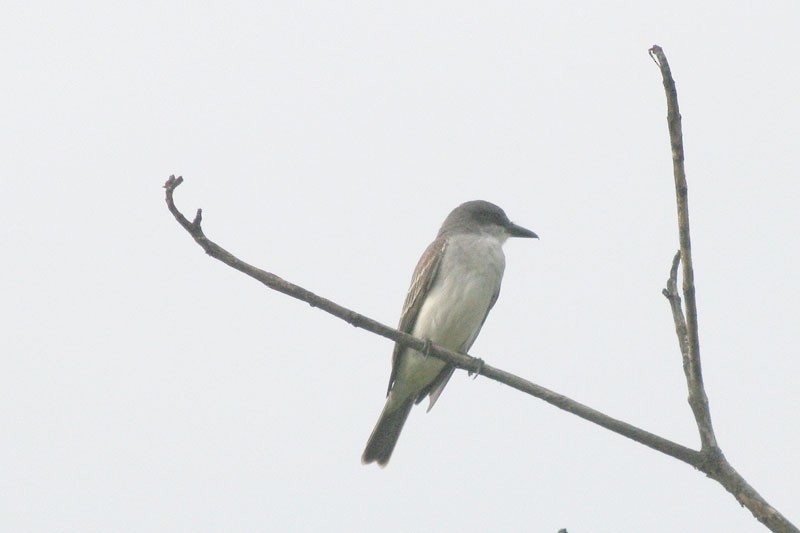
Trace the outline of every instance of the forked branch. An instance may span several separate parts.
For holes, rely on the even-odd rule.
[[[678,219],[680,250],[674,256],[667,285],[662,294],[669,300],[682,357],[690,404],[700,436],[702,460],[698,468],[721,484],[760,521],[774,532],[798,532],[797,528],[764,500],[728,462],[717,443],[711,419],[709,404],[703,382],[700,355],[697,310],[691,247],[688,204],[688,189],[685,171],[681,120],[675,83],[666,57],[661,47],[655,45],[648,51],[661,71],[667,102],[667,120],[671,144]],[[685,312],[677,286],[678,265],[682,263],[683,295],[686,307]]]

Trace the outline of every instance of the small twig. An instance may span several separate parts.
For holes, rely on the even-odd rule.
[[[686,322],[683,312],[680,294],[677,290],[677,273],[681,255],[680,249],[674,256],[666,286],[661,292],[669,301],[682,356],[684,372],[687,376],[691,374],[691,360],[690,356]]]

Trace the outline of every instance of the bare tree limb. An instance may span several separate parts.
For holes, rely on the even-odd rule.
[[[688,205],[688,189],[684,165],[684,155],[681,120],[675,83],[666,57],[661,47],[655,45],[648,51],[661,72],[666,95],[668,110],[667,118],[672,151],[673,169],[676,193],[680,248],[674,257],[666,287],[662,292],[669,301],[678,338],[689,395],[689,402],[700,434],[702,462],[697,467],[724,487],[761,522],[773,531],[785,533],[798,532],[797,528],[765,501],[728,462],[717,443],[711,419],[709,404],[704,387],[701,368],[697,312],[691,246]],[[677,270],[682,261],[683,294],[686,305],[685,315],[677,288]]]

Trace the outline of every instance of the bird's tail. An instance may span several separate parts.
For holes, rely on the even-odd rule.
[[[361,459],[363,464],[377,462],[379,466],[384,467],[388,462],[392,454],[405,422],[413,405],[413,396],[399,405],[392,405],[390,396],[369,439]]]

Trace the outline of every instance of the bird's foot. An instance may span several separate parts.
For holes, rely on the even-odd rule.
[[[432,344],[431,340],[427,337],[424,341],[424,343],[423,354],[425,359],[428,359],[430,352]]]
[[[468,375],[473,377],[475,380],[481,373],[485,364],[483,360],[479,358],[475,358],[475,366],[468,370]]]

